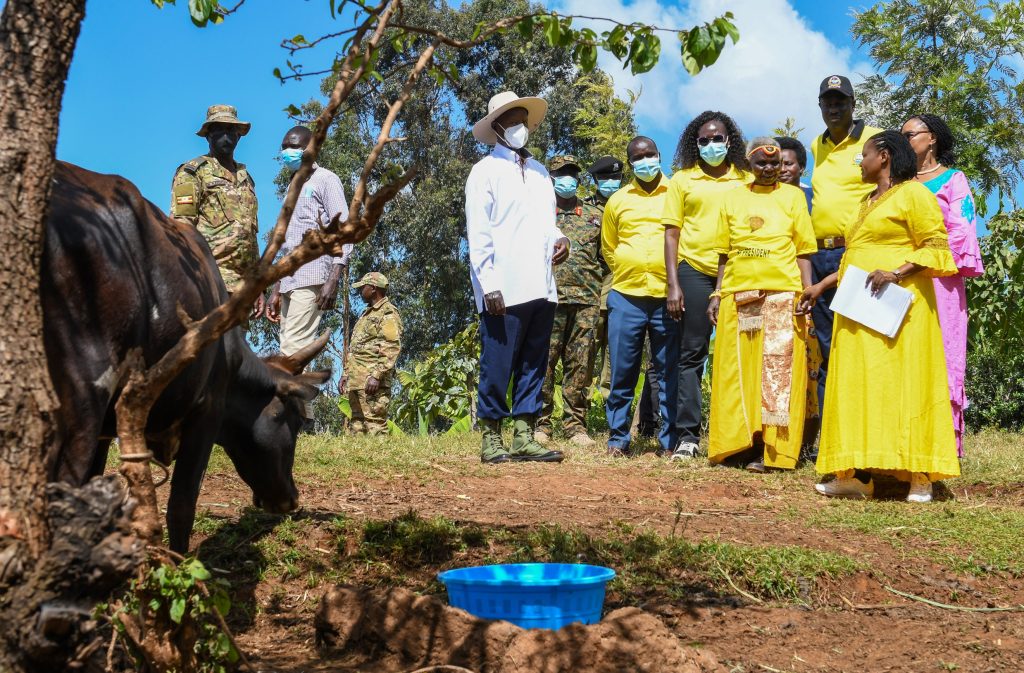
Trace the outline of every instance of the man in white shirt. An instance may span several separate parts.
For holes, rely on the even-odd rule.
[[[562,263],[569,255],[569,241],[556,226],[555,194],[547,170],[524,149],[530,132],[536,130],[548,110],[545,100],[503,92],[490,98],[487,115],[473,126],[474,138],[495,148],[472,168],[466,186],[466,217],[472,281],[477,309],[480,314],[481,356],[477,411],[483,433],[482,461],[489,464],[516,461],[562,462],[563,453],[543,447],[533,439],[534,424],[542,408],[542,391],[557,297],[552,265]],[[514,421],[514,438],[510,452],[505,449],[501,436],[501,420],[511,415]],[[505,396],[513,379],[513,405],[510,413]]]
[[[280,352],[289,356],[316,341],[323,312],[335,308],[340,274],[350,255],[353,245],[345,244],[342,257],[322,256],[301,267],[291,276],[281,279],[274,287],[266,309],[266,317],[273,322],[280,322]],[[303,237],[308,231],[326,226],[336,216],[347,218],[348,210],[342,183],[336,174],[314,163],[314,171],[303,186],[286,231],[286,240],[280,251],[281,256],[285,256],[301,243]],[[281,145],[281,157],[286,169],[295,172],[301,165],[303,152],[313,135],[308,128],[297,126],[286,132]],[[305,405],[307,420],[312,420],[312,402]]]

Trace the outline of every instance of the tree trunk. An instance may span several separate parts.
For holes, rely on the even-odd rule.
[[[23,540],[34,558],[50,543],[45,520],[45,466],[42,459],[53,437],[53,413],[57,404],[47,368],[42,335],[42,311],[39,292],[40,263],[44,239],[44,228],[54,166],[59,115],[65,82],[84,12],[85,0],[58,2],[50,0],[9,0],[0,19],[0,222],[0,244],[5,254],[5,269],[0,275],[0,296],[5,297],[6,317],[0,324],[0,517],[0,528]]]
[[[0,279],[0,294],[5,300],[5,317],[0,323],[0,625],[0,671],[62,670],[70,660],[87,658],[100,644],[89,614],[94,602],[134,570],[140,551],[124,525],[123,492],[115,478],[100,479],[81,489],[47,484],[46,457],[53,444],[56,401],[45,358],[39,279],[62,96],[85,9],[85,0],[8,0],[0,18],[0,247],[5,253]]]

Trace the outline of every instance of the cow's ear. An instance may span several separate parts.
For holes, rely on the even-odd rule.
[[[283,397],[295,396],[306,401],[312,401],[319,392],[319,386],[326,382],[331,376],[331,370],[305,373],[297,376],[283,378],[277,382],[276,391],[278,396]]]

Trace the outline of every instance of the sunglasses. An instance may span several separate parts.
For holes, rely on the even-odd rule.
[[[913,131],[903,132],[902,134],[908,141],[913,139],[917,135],[925,133],[932,133],[926,129],[922,131]]]
[[[711,143],[722,143],[726,141],[726,136],[719,134],[708,137],[701,137],[697,139],[697,144],[702,147],[709,145]]]

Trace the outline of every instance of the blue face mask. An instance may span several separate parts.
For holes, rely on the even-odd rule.
[[[293,171],[298,170],[302,163],[303,149],[297,149],[289,148],[280,150],[280,156],[286,168]]]
[[[621,180],[617,179],[607,179],[605,180],[598,180],[597,185],[599,193],[606,198],[610,197],[613,193],[619,189],[621,185]]]
[[[576,191],[578,186],[578,181],[575,177],[569,176],[559,176],[554,178],[553,179],[555,193],[562,197],[567,198],[576,195]]]
[[[728,153],[728,146],[725,142],[719,143],[712,142],[704,146],[699,147],[699,152],[702,159],[709,165],[713,167],[717,167],[723,163]]]
[[[644,158],[632,163],[634,173],[638,179],[644,182],[650,182],[661,172],[660,159],[660,155],[656,157]]]

